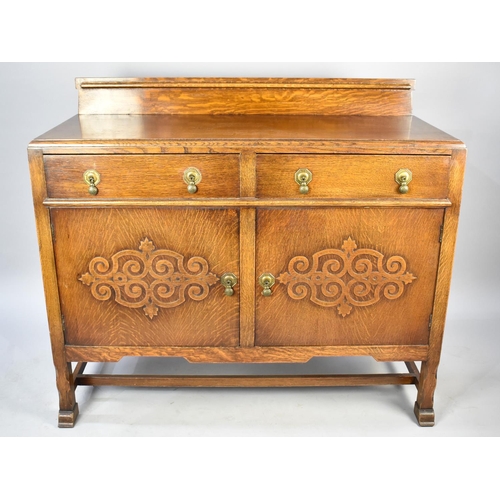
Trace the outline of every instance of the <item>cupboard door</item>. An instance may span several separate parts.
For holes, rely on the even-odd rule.
[[[239,286],[235,285],[233,296],[227,296],[219,278],[225,273],[232,273],[239,277],[239,219],[237,210],[217,209],[112,208],[108,209],[80,208],[51,209],[51,217],[54,230],[54,245],[62,312],[64,318],[66,343],[74,345],[193,346],[237,346],[239,342]]]
[[[419,345],[428,343],[430,314],[432,309],[440,243],[440,227],[443,221],[444,209],[382,208],[328,208],[324,209],[259,209],[257,217],[256,270],[257,278],[263,273],[271,273],[276,279],[269,296],[263,296],[261,287],[257,285],[256,312],[256,346],[287,345]]]

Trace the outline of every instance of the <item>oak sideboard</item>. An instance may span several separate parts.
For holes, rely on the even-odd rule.
[[[77,78],[79,114],[29,143],[28,152],[51,344],[59,396],[59,427],[73,427],[79,411],[74,392],[79,385],[110,385],[156,387],[237,387],[340,386],[407,384],[416,385],[415,416],[422,427],[434,425],[434,399],[451,277],[466,154],[465,144],[412,115],[411,98],[413,79]],[[404,362],[402,373],[283,375],[262,375],[214,376],[85,373],[88,362],[117,362],[127,356],[182,357],[193,363],[304,363],[315,357],[369,356],[380,362]]]

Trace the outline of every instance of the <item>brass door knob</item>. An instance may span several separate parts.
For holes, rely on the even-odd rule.
[[[232,273],[226,273],[222,275],[220,279],[221,283],[225,288],[224,292],[226,296],[232,296],[234,293],[233,287],[237,284],[237,277]]]
[[[408,184],[411,182],[412,178],[412,172],[408,169],[400,169],[395,175],[395,181],[399,184],[399,188],[398,189],[401,194],[405,194],[408,193],[409,189]]]
[[[84,180],[89,187],[88,190],[89,194],[93,195],[97,195],[98,191],[97,184],[99,184],[100,180],[100,174],[95,170],[87,170],[83,175]]]
[[[299,185],[299,192],[302,194],[306,194],[309,192],[309,188],[308,184],[312,181],[312,172],[306,168],[302,168],[297,170],[295,174],[295,180]]]
[[[263,273],[258,279],[259,284],[263,287],[262,295],[266,297],[271,295],[272,293],[271,287],[275,284],[275,277],[270,273]]]
[[[196,193],[198,189],[197,186],[200,182],[202,178],[201,172],[197,168],[193,167],[190,167],[184,171],[183,178],[184,182],[188,185],[187,188],[188,193],[192,194]]]

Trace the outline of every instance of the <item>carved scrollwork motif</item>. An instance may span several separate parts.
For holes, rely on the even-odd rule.
[[[342,249],[329,249],[318,252],[312,255],[312,264],[306,256],[298,256],[291,259],[288,265],[288,271],[279,275],[277,279],[280,283],[287,285],[287,294],[293,299],[299,300],[308,297],[314,303],[324,307],[337,307],[338,313],[344,317],[351,313],[353,306],[364,307],[372,305],[379,301],[382,296],[391,300],[400,297],[404,291],[404,287],[417,278],[406,270],[407,264],[404,258],[400,256],[394,256],[387,258],[381,253],[372,249],[358,249],[355,241],[350,237],[343,242]]]
[[[146,237],[140,242],[139,250],[126,249],[114,254],[109,260],[103,257],[94,257],[89,264],[89,272],[77,278],[83,283],[91,288],[92,295],[97,299],[102,301],[109,300],[114,295],[114,300],[121,305],[131,308],[142,308],[147,316],[151,319],[158,314],[158,308],[173,308],[185,302],[187,296],[193,300],[199,301],[204,299],[209,294],[209,287],[217,282],[217,276],[209,271],[208,261],[201,257],[192,257],[184,264],[185,257],[173,251],[164,249],[156,250],[154,244]]]

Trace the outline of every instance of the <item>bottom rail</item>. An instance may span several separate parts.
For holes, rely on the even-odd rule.
[[[179,376],[157,375],[126,375],[86,374],[77,373],[75,377],[75,386],[106,386],[157,387],[295,387],[350,386],[393,385],[409,385],[418,383],[418,378],[413,374],[361,374],[345,375],[337,374],[333,375],[269,376],[250,376],[246,375],[228,376]]]

